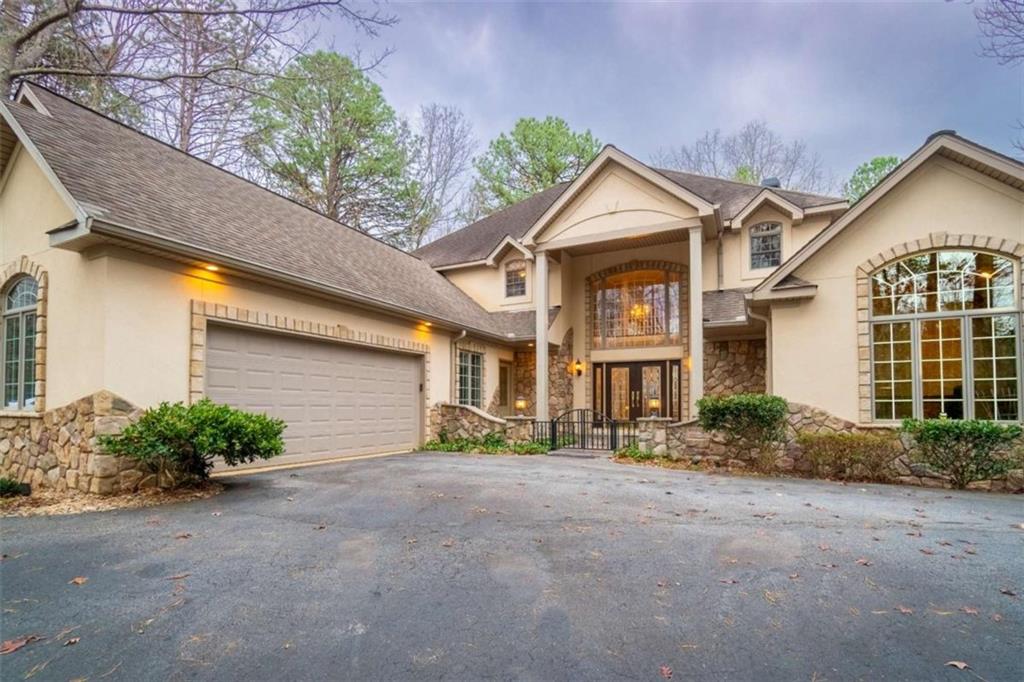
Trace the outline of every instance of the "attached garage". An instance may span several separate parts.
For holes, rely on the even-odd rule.
[[[207,331],[206,394],[211,400],[254,412],[263,412],[286,421],[286,455],[274,460],[274,464],[306,462],[343,456],[411,450],[419,445],[423,407],[421,389],[422,357],[316,340],[295,335],[256,331],[249,328],[210,324]]]

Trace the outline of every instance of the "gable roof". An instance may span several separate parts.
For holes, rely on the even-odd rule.
[[[561,199],[571,198],[563,195],[572,183],[560,183],[550,188],[483,218],[422,247],[413,253],[438,269],[463,264],[473,264],[484,261],[505,236],[521,241],[535,224]],[[845,199],[802,192],[763,187],[734,181],[648,166],[610,146],[606,150],[612,149],[620,156],[667,179],[701,201],[718,206],[722,221],[730,221],[757,197],[767,191],[774,194],[802,210],[845,204]],[[592,163],[584,173],[596,166]]]
[[[751,299],[772,299],[772,291],[793,288],[794,272],[833,239],[926,161],[936,155],[940,155],[974,169],[1020,190],[1024,190],[1024,163],[958,135],[954,131],[942,130],[930,135],[922,145],[863,196],[845,213],[828,227],[820,232],[752,290]],[[805,290],[809,293],[814,289],[809,287]]]
[[[499,337],[502,327],[471,298],[421,260],[340,223],[40,87],[25,85],[51,115],[45,114],[22,102],[0,103],[0,111],[13,129],[21,130],[86,216],[89,231],[143,242],[167,251],[185,254],[206,254],[211,261],[321,290],[344,299],[378,305],[399,314],[431,320]]]

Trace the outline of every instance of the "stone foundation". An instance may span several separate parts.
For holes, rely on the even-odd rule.
[[[704,392],[706,396],[718,396],[742,393],[766,393],[766,342],[762,339],[758,340],[706,341],[704,345]]]
[[[114,494],[157,485],[156,475],[140,468],[135,460],[103,454],[97,451],[96,436],[117,433],[139,415],[140,409],[108,391],[101,391],[65,406],[37,414],[0,417],[0,475],[37,488],[51,488],[61,492],[71,489],[98,494]]]
[[[572,354],[573,342],[573,330],[569,329],[566,333],[556,354],[549,354],[549,416],[555,417],[571,409],[573,405],[573,385],[570,364],[575,361]],[[531,350],[515,351],[513,373],[515,398],[523,397],[527,403],[526,414],[536,414],[536,373],[535,352]]]
[[[903,439],[898,429],[887,427],[864,427],[837,417],[823,410],[802,404],[790,403],[787,419],[785,441],[776,460],[776,467],[781,471],[810,472],[811,464],[804,456],[797,437],[803,433],[831,433],[868,434],[891,439],[894,455],[891,466],[895,482],[930,487],[951,487],[945,477],[922,464],[912,462],[910,455],[910,444]],[[695,421],[671,424],[668,420],[648,419],[639,421],[638,444],[643,448],[677,461],[687,459],[692,463],[740,467],[750,466],[735,449],[730,447],[722,433],[705,433]],[[1000,479],[972,483],[969,488],[1013,492],[1024,490],[1024,472],[1017,470]]]

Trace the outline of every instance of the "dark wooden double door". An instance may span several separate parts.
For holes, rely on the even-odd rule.
[[[643,417],[659,416],[680,419],[682,396],[682,380],[681,363],[677,360],[662,360],[624,363],[597,363],[594,367],[594,409],[616,420],[633,420]]]

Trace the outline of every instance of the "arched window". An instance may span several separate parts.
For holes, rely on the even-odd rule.
[[[7,409],[20,409],[35,406],[35,373],[36,308],[38,293],[38,283],[30,277],[20,277],[4,291],[1,329],[3,356],[3,406]]]
[[[873,413],[876,420],[891,420],[909,417],[930,418],[938,417],[1019,420],[1021,414],[1019,316],[1015,267],[1011,260],[998,255],[964,250],[940,250],[914,255],[885,265],[871,276],[871,356]]]
[[[749,232],[751,269],[776,268],[782,261],[782,224],[775,222],[766,222],[752,226]]]
[[[681,274],[673,271],[640,269],[609,275],[594,282],[592,304],[594,313],[592,335],[594,348],[619,348],[681,344],[680,329],[681,309],[680,290]]]

